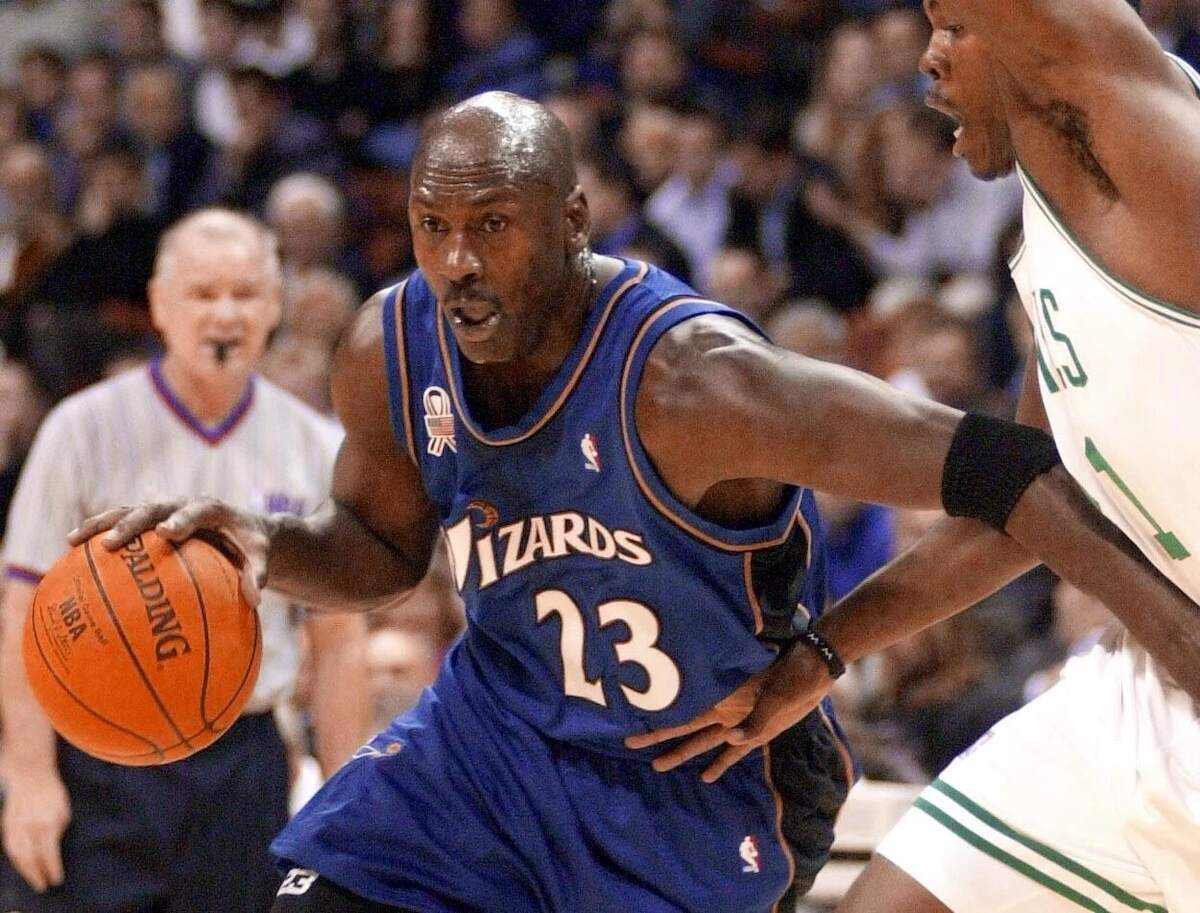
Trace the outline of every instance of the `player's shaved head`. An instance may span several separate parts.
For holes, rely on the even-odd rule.
[[[416,153],[413,170],[415,175],[430,175],[443,180],[469,180],[491,173],[504,172],[511,183],[518,186],[541,185],[565,198],[577,185],[571,139],[566,127],[550,110],[538,103],[508,92],[488,92],[471,98],[438,114],[426,127]]]
[[[163,234],[159,244],[154,267],[154,278],[161,280],[168,278],[173,268],[177,253],[184,248],[191,248],[200,244],[249,242],[260,246],[272,276],[282,282],[282,272],[276,237],[265,225],[253,217],[230,209],[212,207],[198,210],[177,222]]]

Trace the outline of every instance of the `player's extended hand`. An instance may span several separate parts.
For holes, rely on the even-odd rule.
[[[65,787],[54,768],[23,773],[10,768],[6,782],[6,794],[0,826],[3,834],[3,848],[14,868],[33,889],[40,893],[63,883],[64,871],[61,850],[61,838],[71,818],[69,798]]]
[[[109,550],[117,550],[139,535],[152,529],[165,539],[180,542],[198,533],[215,533],[223,546],[222,550],[238,568],[243,594],[250,605],[257,607],[267,576],[267,558],[270,539],[267,518],[237,509],[211,498],[143,504],[135,507],[120,507],[92,516],[67,535],[72,547],[104,532],[101,544]]]
[[[708,711],[683,724],[627,737],[626,747],[637,750],[686,736],[691,736],[652,762],[655,770],[665,772],[722,744],[727,746],[703,772],[702,779],[708,783],[714,782],[754,749],[767,743],[808,715],[832,687],[833,681],[825,664],[814,651],[799,643],[786,655],[752,678]]]

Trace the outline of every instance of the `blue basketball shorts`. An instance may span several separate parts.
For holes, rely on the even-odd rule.
[[[699,777],[711,757],[699,758],[665,775],[649,766],[654,753],[610,754],[549,740],[503,708],[483,684],[467,688],[446,673],[413,710],[393,722],[344,766],[294,819],[271,846],[283,869],[305,869],[364,899],[420,913],[610,913],[614,911],[768,913],[787,892],[804,891],[828,856],[833,820],[849,786],[845,750],[820,714],[813,714],[765,751],[756,751],[710,786]]]

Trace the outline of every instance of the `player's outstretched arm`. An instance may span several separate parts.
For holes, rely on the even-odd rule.
[[[205,529],[217,532],[233,545],[240,558],[243,589],[253,605],[258,603],[260,589],[267,586],[310,607],[367,610],[393,601],[418,584],[428,567],[437,528],[435,512],[422,487],[417,468],[392,438],[380,312],[383,295],[377,295],[363,307],[338,349],[332,376],[333,401],[346,433],[335,464],[331,497],[308,517],[254,515],[209,498],[116,509],[91,517],[69,535],[73,545],[103,532],[102,545],[113,550],[150,528],[177,542]]]
[[[962,414],[934,403],[913,399],[856,372],[783,353],[725,318],[701,318],[683,324],[666,334],[651,354],[637,399],[639,432],[663,478],[686,503],[697,504],[712,486],[734,479],[765,478],[798,484],[860,500],[903,507],[941,507],[946,468],[960,461]],[[998,531],[971,536],[966,519],[943,529],[906,560],[874,579],[875,598],[918,597],[920,575],[929,570],[945,606],[925,597],[914,613],[894,615],[889,633],[857,631],[867,648],[895,639],[900,628],[911,622],[914,631],[982,597],[1037,558],[1106,604],[1191,695],[1200,696],[1200,610],[1153,567],[1125,537],[1094,508],[1060,465],[1033,478],[999,522],[1019,548],[1006,547],[998,559],[989,559],[979,545],[1003,541]],[[735,743],[705,775],[712,780],[743,755],[798,720],[828,684],[814,651],[802,650],[738,693],[711,719],[629,740],[632,748],[701,730],[688,748],[672,752],[660,769],[677,763],[701,744]],[[773,689],[777,705],[789,704],[789,689],[796,689],[795,701],[768,724],[747,732],[732,728],[763,699],[762,689]],[[984,473],[973,488],[984,503],[989,489],[1007,485],[998,472],[993,480]],[[1023,445],[1031,431],[1011,425],[991,428],[990,435],[1012,434]],[[974,582],[945,570],[979,571],[986,579]]]

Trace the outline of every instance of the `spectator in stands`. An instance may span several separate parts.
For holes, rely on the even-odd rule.
[[[680,104],[686,100],[689,72],[688,60],[673,29],[640,29],[628,37],[621,50],[619,61],[620,85],[627,103]]]
[[[374,88],[371,84],[372,66],[352,53],[346,0],[305,0],[297,6],[312,34],[313,47],[311,57],[285,77],[284,85],[294,109],[316,118],[333,127],[339,139],[347,143],[357,142],[366,132],[371,122],[367,110],[370,104],[366,94]]]
[[[723,243],[730,221],[730,194],[736,178],[736,167],[726,159],[726,135],[724,126],[714,113],[695,108],[682,117],[679,126],[676,164],[671,174],[645,202],[645,211],[648,219],[679,247],[687,256],[692,277],[703,286],[707,283],[710,264]]]
[[[128,73],[124,88],[124,116],[136,149],[145,161],[148,185],[147,212],[164,224],[179,217],[192,208],[205,202],[210,191],[202,183],[211,165],[213,145],[191,125],[187,113],[183,86],[177,69],[168,63],[151,63],[137,66]]]
[[[200,5],[199,21],[201,38],[197,63],[199,71],[194,82],[192,107],[197,128],[214,145],[223,148],[232,145],[239,132],[239,123],[235,108],[230,72],[236,64],[236,55],[240,34],[240,22],[231,4],[225,0],[196,0]]]
[[[622,157],[630,165],[634,180],[634,190],[639,199],[644,199],[656,191],[666,180],[673,170],[680,146],[679,135],[682,129],[681,119],[673,110],[660,106],[637,104],[628,109],[619,132],[618,143]]]
[[[933,779],[949,762],[989,730],[996,722],[1023,705],[1021,678],[999,674],[984,650],[976,617],[965,611],[886,650],[882,660],[880,691],[870,719],[889,722],[898,728],[901,744],[907,746],[920,764],[927,779]]]
[[[329,417],[332,413],[332,405],[329,390],[329,380],[331,368],[331,355],[325,348],[309,340],[290,336],[282,336],[274,341],[263,357],[260,369],[261,375],[297,398],[316,411]]]
[[[919,334],[910,352],[911,362],[909,366],[917,375],[931,398],[959,409],[980,411],[1000,416],[1012,414],[1013,405],[1002,392],[991,388],[986,377],[986,362],[982,356],[977,324],[940,312]]]
[[[458,100],[487,90],[503,90],[539,100],[548,88],[542,72],[544,48],[520,21],[514,0],[462,0],[457,19],[457,30],[465,51],[445,76],[445,87],[452,100]]]
[[[272,186],[286,175],[300,171],[332,174],[338,171],[340,164],[329,133],[319,121],[291,110],[281,83],[261,70],[242,68],[233,71],[230,76],[238,125],[235,138],[215,160],[209,176],[217,200],[225,204],[257,212],[262,210]]]
[[[877,105],[888,105],[922,100],[926,91],[927,78],[919,71],[918,63],[928,42],[929,32],[927,21],[917,7],[898,5],[882,10],[869,23],[878,54],[876,63],[879,84],[873,96]]]
[[[408,184],[406,171],[366,156],[360,156],[351,166],[346,183],[350,205],[352,236],[368,278],[367,287],[373,291],[398,281],[414,267],[407,215]]]
[[[651,253],[649,261],[686,281],[690,281],[688,262],[679,248],[645,219],[635,200],[630,172],[616,159],[609,157],[582,159],[577,165],[578,180],[588,199],[592,222],[592,248],[600,254],[633,256]]]
[[[35,46],[24,50],[20,56],[17,84],[27,113],[29,132],[33,139],[40,142],[49,142],[54,139],[58,109],[65,96],[68,68],[65,59],[56,51],[44,46]]]
[[[363,298],[376,289],[356,249],[347,245],[349,233],[345,198],[331,180],[319,175],[301,172],[285,176],[272,187],[265,206],[267,221],[278,234],[285,278],[289,281],[312,269],[323,268],[346,274],[352,279]]]
[[[39,386],[31,370],[24,363],[8,358],[0,360],[0,542],[4,537],[8,511],[22,467],[39,425],[49,406],[48,396]]]
[[[802,355],[838,364],[849,364],[847,321],[843,316],[826,302],[820,299],[800,299],[785,303],[771,314],[764,325],[768,335],[776,345]]]
[[[784,290],[774,279],[757,251],[743,247],[722,247],[714,256],[709,264],[707,280],[704,291],[709,297],[734,307],[760,324],[779,300]]]
[[[839,232],[817,221],[811,214],[802,191],[805,182],[797,160],[790,147],[787,124],[769,112],[761,110],[749,116],[736,133],[730,147],[730,157],[737,167],[738,177],[730,200],[731,215],[725,245],[757,250],[768,265],[775,288],[798,297],[823,297],[845,312],[861,307],[875,279],[853,243]]]
[[[542,103],[563,122],[571,136],[577,158],[584,158],[592,155],[597,146],[600,126],[595,103],[579,92],[558,92],[546,98]]]
[[[162,12],[156,0],[120,0],[110,16],[106,36],[106,47],[122,67],[143,66],[164,63],[168,60],[169,54],[164,38]]]
[[[851,20],[839,25],[828,38],[812,96],[796,118],[796,145],[806,158],[820,163],[845,180],[852,180],[852,169],[848,163],[859,143],[871,110],[872,94],[878,83],[877,50],[871,30],[861,21]]]
[[[69,224],[59,211],[55,201],[54,177],[48,156],[43,148],[33,143],[16,143],[0,154],[0,208],[5,218],[0,230],[0,340],[10,353],[23,353],[26,343],[26,314],[33,294],[49,268],[72,239]]]
[[[25,0],[0,4],[0,83],[10,83],[24,67],[26,53],[33,49],[47,52],[60,61],[75,57],[93,48],[106,4],[92,0]]]
[[[817,498],[827,543],[827,577],[831,602],[839,599],[889,561],[895,554],[893,526],[893,511],[876,505],[866,504],[819,492]]]
[[[447,56],[445,42],[439,38],[439,26],[431,0],[387,0],[384,6],[376,40],[367,61],[369,88],[365,99],[372,124],[403,125],[418,117],[437,99]]]
[[[0,85],[0,154],[16,143],[25,141],[29,138],[27,126],[27,115],[21,95],[14,87]]]
[[[395,717],[414,705],[422,690],[434,681],[440,656],[437,647],[423,632],[384,626],[377,628],[370,633],[367,644],[366,659],[370,679],[373,702],[373,717],[376,728],[383,728]]]
[[[125,135],[118,123],[119,99],[117,81],[117,66],[114,59],[104,54],[95,54],[81,59],[70,68],[65,101],[56,119],[55,130],[57,143],[71,156],[76,167],[84,165],[103,148],[125,140]]]
[[[1014,176],[987,183],[974,180],[965,165],[952,156],[954,124],[947,117],[922,106],[905,106],[886,113],[880,121],[883,191],[891,214],[890,225],[831,195],[823,200],[817,215],[856,241],[877,271],[889,275],[919,275],[931,277],[955,272],[985,272],[990,268],[998,237],[1020,208],[1021,190]]]
[[[304,271],[288,284],[285,321],[283,327],[286,335],[312,343],[331,357],[343,333],[349,325],[362,298],[356,288],[344,275],[318,267]]]
[[[146,183],[142,161],[126,146],[106,149],[92,158],[84,168],[83,183],[75,212],[75,238],[49,268],[35,291],[36,304],[30,318],[38,330],[29,338],[29,355],[47,384],[59,397],[97,379],[111,352],[124,344],[144,342],[151,332],[146,294],[161,225],[145,213]]]

